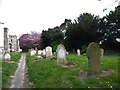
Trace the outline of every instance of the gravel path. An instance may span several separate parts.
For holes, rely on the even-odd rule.
[[[22,53],[20,61],[18,65],[18,67],[15,73],[15,75],[11,83],[10,88],[30,88],[29,83],[28,85],[28,81],[26,77],[26,72],[25,65],[26,53]]]

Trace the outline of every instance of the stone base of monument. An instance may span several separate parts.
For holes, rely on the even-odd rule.
[[[112,73],[114,71],[102,71],[101,73],[97,74],[92,74],[90,75],[86,72],[80,72],[80,75],[76,78],[83,82],[85,81],[90,77],[92,77],[98,79],[101,77],[107,76],[108,75]]]

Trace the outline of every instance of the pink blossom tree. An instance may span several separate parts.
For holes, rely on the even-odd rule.
[[[32,49],[30,48],[35,48],[40,49],[41,47],[41,34],[37,32],[31,32],[31,34],[22,34],[24,35],[20,36],[19,41],[20,48],[24,51],[25,50]]]

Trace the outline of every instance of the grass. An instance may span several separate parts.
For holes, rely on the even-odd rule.
[[[87,72],[88,68],[88,60],[86,56],[78,56],[75,54],[71,54],[67,55],[67,60],[71,62],[75,63],[76,66],[74,67],[62,67],[56,64],[56,59],[48,60],[49,59],[38,60],[34,60],[34,57],[30,57],[28,53],[27,56],[27,60],[28,74],[28,78],[31,83],[32,83],[32,87],[39,88],[118,88],[118,56],[116,55],[105,55],[101,60],[101,65],[103,70],[109,70],[113,72],[109,75],[103,77],[97,78],[90,77],[85,81],[84,82],[77,78],[80,74],[80,72]]]
[[[21,55],[20,54],[19,52],[12,52],[10,53],[11,57],[11,61],[15,61],[13,62],[3,62],[5,61],[1,62],[0,62],[2,65],[2,87],[4,88],[8,87],[10,80],[10,76],[14,74],[14,73],[17,68],[17,64],[19,60]]]

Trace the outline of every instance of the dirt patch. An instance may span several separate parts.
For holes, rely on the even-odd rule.
[[[61,66],[64,67],[72,67],[77,66],[72,62],[68,62],[66,63],[65,63]]]
[[[81,72],[79,76],[76,78],[83,82],[87,80],[87,78],[92,77],[97,78],[106,76],[112,73],[112,71],[102,71],[100,74],[90,75],[89,76],[87,72]]]

